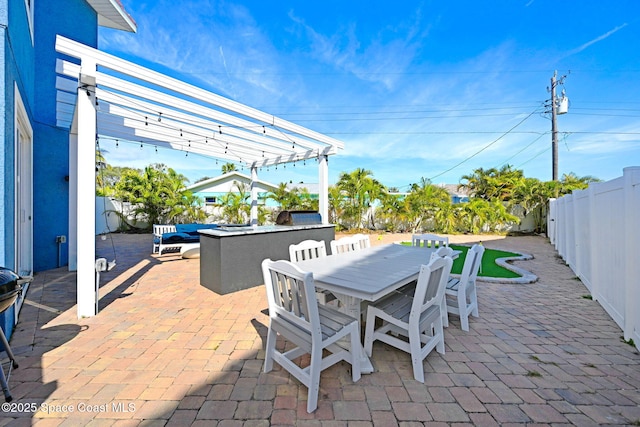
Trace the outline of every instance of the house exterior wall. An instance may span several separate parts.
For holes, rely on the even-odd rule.
[[[39,271],[58,267],[58,263],[68,265],[68,252],[67,245],[63,243],[60,260],[58,260],[58,245],[55,237],[61,235],[68,236],[69,216],[69,187],[68,183],[69,167],[69,131],[56,127],[56,101],[55,70],[57,54],[55,50],[55,36],[59,34],[93,47],[97,47],[98,34],[97,13],[83,0],[57,0],[55,1],[36,1],[35,6],[35,42],[34,47],[37,60],[37,77],[34,82],[35,94],[34,112],[36,119],[34,126],[33,159],[34,215],[33,225],[34,235],[34,270]],[[84,202],[91,203],[94,199]]]
[[[15,87],[19,90],[30,121],[34,122],[30,107],[33,105],[34,55],[25,2],[18,0],[0,0],[0,63],[2,67],[0,87],[2,101],[0,107],[0,132],[5,146],[0,155],[0,193],[2,220],[0,224],[0,264],[9,268],[15,268],[16,257],[15,252],[15,146],[14,138],[15,132]],[[15,322],[15,307],[11,306],[0,315],[0,325],[8,338],[12,335]]]
[[[18,0],[0,0],[0,18],[2,22],[0,30],[2,40],[0,58],[2,68],[0,89],[2,93],[2,101],[0,119],[0,129],[4,143],[0,161],[0,186],[2,205],[2,221],[0,225],[0,261],[3,265],[13,269],[15,263],[15,239],[14,235],[15,211],[15,152],[14,136],[15,132],[14,117],[14,86],[20,90],[30,120],[34,121],[30,110],[33,103],[33,90],[34,58],[25,2]]]

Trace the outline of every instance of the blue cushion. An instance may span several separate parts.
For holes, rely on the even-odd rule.
[[[164,233],[162,236],[162,243],[165,244],[190,243],[195,243],[199,242],[199,236],[194,236],[187,233],[177,232],[175,233]]]
[[[196,230],[202,229],[206,229],[217,228],[217,224],[199,224],[191,223],[189,224],[176,224],[176,231],[178,232],[187,233],[194,236],[199,236]]]

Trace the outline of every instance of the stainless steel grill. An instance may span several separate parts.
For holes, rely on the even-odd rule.
[[[276,220],[276,225],[311,225],[322,224],[322,218],[319,212],[315,211],[285,211],[280,212]]]

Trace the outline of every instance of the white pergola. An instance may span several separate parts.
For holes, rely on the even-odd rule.
[[[257,224],[257,189],[253,183],[257,182],[259,168],[312,159],[318,159],[319,209],[324,223],[328,223],[328,157],[344,147],[343,142],[226,98],[63,37],[57,36],[55,50],[78,61],[58,59],[56,66],[57,112],[57,126],[70,129],[70,149],[69,258],[69,270],[77,270],[77,301],[79,318],[97,314],[96,302],[97,294],[95,270],[95,156],[97,139],[102,137],[145,145],[153,145],[205,156],[245,166],[251,170],[251,224]]]

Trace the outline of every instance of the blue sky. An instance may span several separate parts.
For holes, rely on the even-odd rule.
[[[304,1],[120,0],[139,25],[136,35],[102,28],[98,42],[100,49],[344,141],[346,149],[330,159],[330,183],[336,182],[339,173],[365,167],[383,184],[403,190],[424,176],[436,183],[458,183],[461,177],[477,168],[500,167],[509,163],[529,177],[551,180],[551,120],[544,103],[551,98],[547,88],[556,69],[569,99],[569,114],[558,116],[559,174],[591,175],[606,180],[621,176],[623,167],[640,165],[640,4],[636,1],[605,2],[589,0],[578,3],[535,0],[473,1]],[[157,162],[164,163],[191,179],[219,175],[221,165],[210,159],[164,150],[140,149],[138,145],[113,147],[103,142],[107,160],[111,165],[141,167]],[[311,163],[261,172],[260,178],[273,182],[317,182],[317,166]]]

